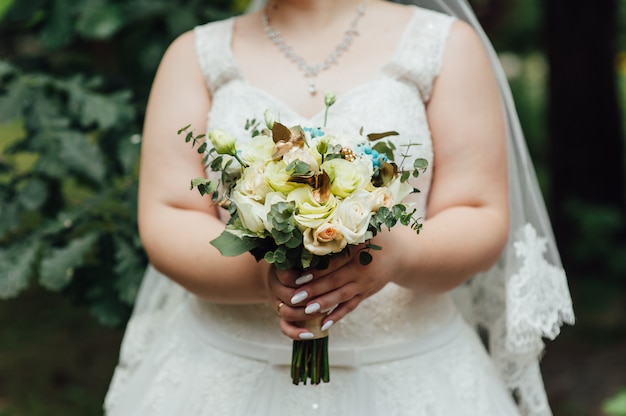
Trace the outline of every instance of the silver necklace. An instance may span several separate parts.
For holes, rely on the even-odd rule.
[[[349,28],[344,34],[342,41],[337,45],[333,51],[323,62],[313,65],[309,65],[304,58],[296,54],[291,46],[284,41],[280,32],[273,29],[267,12],[267,6],[264,10],[262,17],[262,22],[264,30],[267,36],[289,60],[295,63],[307,79],[309,84],[308,89],[309,93],[313,96],[317,93],[316,78],[320,72],[326,70],[332,65],[337,64],[339,57],[348,50],[358,32],[357,28],[359,21],[364,14],[367,0],[359,5],[355,16],[351,22]]]

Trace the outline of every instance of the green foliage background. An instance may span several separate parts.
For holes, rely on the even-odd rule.
[[[79,2],[67,0],[38,0],[22,1],[0,0],[0,127],[0,293],[0,298],[13,298],[34,285],[61,292],[89,309],[101,323],[118,327],[125,323],[138,288],[146,261],[136,232],[136,175],[143,111],[153,74],[165,49],[175,36],[203,22],[224,18],[244,6],[230,1],[84,0]]]

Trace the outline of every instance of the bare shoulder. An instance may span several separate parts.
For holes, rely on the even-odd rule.
[[[446,46],[446,56],[450,59],[460,58],[464,59],[470,56],[481,56],[485,57],[486,53],[480,37],[474,28],[464,21],[457,19],[456,18],[452,24]]]
[[[187,57],[195,55],[195,35],[193,29],[178,36],[169,46],[164,56],[164,59],[173,59],[183,57]]]

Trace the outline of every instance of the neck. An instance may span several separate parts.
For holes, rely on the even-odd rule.
[[[269,0],[266,7],[267,13],[273,23],[282,27],[296,26],[297,27],[306,27],[313,29],[325,28],[354,14],[357,9],[365,0]]]

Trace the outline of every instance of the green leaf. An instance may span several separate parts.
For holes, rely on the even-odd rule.
[[[6,299],[13,298],[17,296],[30,285],[30,282],[35,272],[36,262],[41,244],[39,240],[27,240],[25,244],[17,245],[11,249],[4,251],[0,251],[0,299]]]
[[[29,180],[24,188],[19,194],[18,199],[21,205],[27,210],[33,211],[41,208],[48,195],[48,191],[47,184],[41,179],[34,178],[34,179]]]
[[[237,256],[247,252],[259,246],[260,242],[256,239],[252,238],[239,237],[235,235],[228,230],[224,230],[218,237],[211,241],[211,245],[217,248],[223,256],[229,256],[227,257]]]
[[[311,171],[311,166],[307,163],[297,159],[293,161],[284,169],[288,172],[293,176],[296,175],[304,175],[309,174],[312,170]]]
[[[45,21],[46,23],[44,28],[40,34],[40,40],[43,45],[53,49],[59,48],[66,45],[72,38],[74,26],[72,20],[72,14],[67,12],[72,9],[72,3],[68,0],[55,0],[53,3],[52,11]]]
[[[5,90],[0,97],[0,123],[7,123],[21,118],[26,107],[32,99],[32,95],[30,90],[27,85],[22,79],[18,79],[17,81],[9,82],[8,85],[4,85]]]
[[[268,264],[273,264],[275,263],[275,259],[274,252],[270,251],[265,254],[264,259]]]
[[[90,1],[81,2],[83,6],[80,15],[76,24],[77,31],[87,38],[98,39],[105,39],[109,38],[117,32],[123,25],[124,21],[120,11],[116,5],[109,2],[96,2]]]
[[[375,144],[372,148],[372,149],[377,151],[378,153],[386,155],[389,160],[392,161],[394,160],[394,156],[393,149],[390,145],[390,143],[384,142],[380,142]]]
[[[87,178],[97,183],[103,183],[105,178],[106,171],[104,161],[104,155],[97,145],[92,142],[88,137],[73,131],[68,131],[63,133],[58,133],[61,147],[58,157],[64,164],[77,174]]]
[[[93,233],[80,238],[72,240],[66,247],[51,249],[43,259],[40,266],[40,284],[48,289],[55,291],[59,291],[65,287],[72,281],[75,270],[80,266],[84,265],[87,254],[90,253],[97,241],[97,234]]]
[[[271,232],[272,237],[273,237],[276,244],[281,245],[288,243],[292,238],[292,233],[288,232],[284,232],[275,227],[274,227]]]
[[[365,251],[361,251],[359,254],[359,261],[361,265],[368,265],[373,261],[373,257],[369,252]]]
[[[414,164],[414,168],[417,169],[426,169],[428,166],[428,162],[427,160],[422,158],[417,158],[419,159],[415,159]]]

